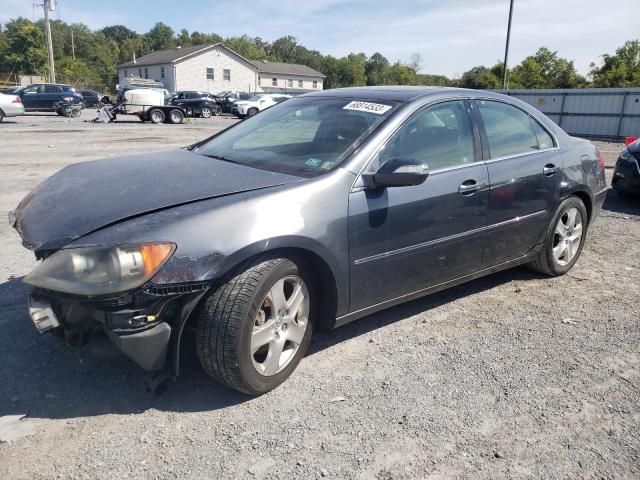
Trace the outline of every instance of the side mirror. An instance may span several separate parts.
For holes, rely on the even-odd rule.
[[[369,188],[375,188],[398,187],[403,186],[414,186],[422,184],[428,176],[428,166],[421,161],[408,158],[393,158],[384,163],[377,172],[373,173],[363,174],[363,178]]]

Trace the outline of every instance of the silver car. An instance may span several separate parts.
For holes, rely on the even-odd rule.
[[[15,116],[24,115],[25,111],[24,106],[22,102],[20,97],[15,95],[9,95],[0,93],[0,124],[4,119],[6,117],[11,117]]]

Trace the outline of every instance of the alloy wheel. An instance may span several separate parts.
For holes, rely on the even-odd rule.
[[[280,278],[270,289],[263,300],[254,320],[253,328],[251,334],[251,352],[253,365],[257,372],[266,376],[272,376],[283,370],[295,356],[302,342],[309,323],[309,296],[308,289],[302,278],[296,275]]]
[[[207,107],[203,107],[201,111],[201,114],[202,118],[210,118],[212,114],[212,113],[211,109]]]
[[[583,233],[583,220],[582,215],[578,208],[574,207],[570,207],[563,212],[558,221],[554,232],[553,247],[553,257],[558,265],[564,266],[570,263],[574,258],[579,250]]]

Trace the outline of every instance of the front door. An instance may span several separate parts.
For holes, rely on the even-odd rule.
[[[503,102],[488,100],[476,100],[474,106],[479,115],[481,132],[485,145],[490,184],[489,201],[487,216],[487,241],[483,255],[483,262],[487,267],[523,256],[542,240],[555,210],[562,173],[562,157],[551,136],[540,123],[520,108]]]
[[[429,176],[422,185],[407,187],[390,187],[383,189],[362,189],[349,195],[350,310],[354,311],[424,289],[480,269],[482,244],[482,230],[485,226],[489,183],[486,164],[477,161],[480,155],[466,100],[456,100],[440,103],[424,108],[408,119],[382,148],[365,171],[374,172],[390,158],[410,158],[424,162],[429,167]]]
[[[44,85],[32,85],[23,90],[21,94],[21,99],[26,111],[41,109],[43,104],[42,100],[43,92]]]

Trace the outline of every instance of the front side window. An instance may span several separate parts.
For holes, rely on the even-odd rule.
[[[231,74],[230,69],[223,69],[223,80],[228,81],[232,80],[231,79]]]
[[[272,86],[277,86],[277,78],[272,78]]]
[[[206,68],[206,78],[209,80],[214,80],[214,68]]]
[[[316,176],[336,168],[394,110],[395,102],[360,102],[353,99],[298,97],[276,105],[224,131],[196,150],[200,154],[247,165],[262,169],[310,177]]]
[[[440,103],[417,112],[404,123],[380,151],[377,157],[367,169],[374,172],[387,161],[394,158],[401,158],[417,160],[423,162],[431,171],[475,162],[473,130],[470,118],[464,100]]]
[[[41,92],[41,86],[39,85],[28,86],[24,91],[25,96],[26,95],[33,94],[37,94]]]
[[[531,122],[531,118],[528,114],[516,107],[502,102],[483,100],[479,100],[476,104],[484,125],[489,145],[490,155],[492,159],[528,153],[538,150],[540,147]]]

